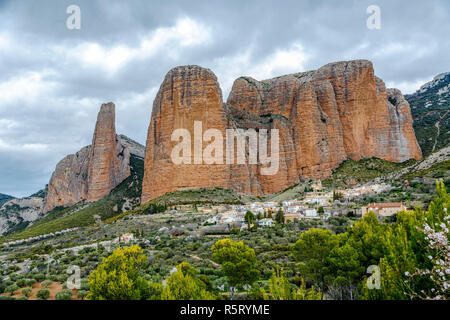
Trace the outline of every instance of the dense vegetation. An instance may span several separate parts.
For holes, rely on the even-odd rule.
[[[351,185],[362,184],[372,180],[378,177],[384,176],[402,169],[414,163],[414,160],[409,160],[402,163],[396,163],[376,158],[369,158],[356,161],[349,159],[345,161],[335,170],[331,176],[323,181],[323,185],[329,187],[339,187]]]
[[[323,297],[337,299],[448,299],[448,281],[449,256],[448,250],[450,198],[442,182],[437,184],[436,197],[426,212],[420,209],[399,213],[392,223],[381,223],[373,213],[355,222],[343,233],[337,234],[321,228],[312,228],[300,234],[297,240],[287,237],[284,242],[261,245],[247,239],[248,231],[239,236],[244,242],[227,238],[215,241],[204,258],[215,268],[197,268],[183,261],[182,254],[175,272],[167,273],[168,278],[166,284],[162,283],[164,273],[155,258],[148,260],[138,246],[127,249],[118,249],[91,274],[89,284],[91,290],[99,285],[103,297],[117,293],[116,277],[129,284],[128,296],[118,295],[122,299],[209,299],[230,298],[229,294],[219,290],[218,279],[223,279],[232,295],[237,287],[243,297],[258,299],[319,299]],[[376,275],[375,269],[379,269],[380,280],[372,279],[367,272],[368,268]],[[113,274],[113,269],[123,263],[128,267],[117,268],[128,275]],[[284,234],[289,226],[280,226],[272,232]],[[97,289],[91,292],[90,298],[97,298]],[[166,244],[156,243],[155,249]],[[251,248],[252,243],[257,246],[258,250]],[[130,256],[123,250],[129,250]],[[187,246],[200,245],[193,243]]]
[[[94,224],[96,220],[95,216],[99,216],[101,220],[105,220],[121,213],[123,208],[126,211],[131,210],[139,204],[142,187],[143,167],[143,160],[132,155],[131,158],[131,175],[113,190],[105,197],[97,201],[90,204],[79,203],[73,206],[66,208],[56,208],[50,212],[43,218],[34,222],[33,225],[20,232],[15,233],[7,237],[1,238],[1,242],[27,238],[76,227],[82,227]]]
[[[450,95],[449,91],[439,94],[438,92],[450,84],[450,74],[448,74],[432,87],[423,92],[405,96],[411,107],[411,111],[413,116],[414,122],[413,124],[417,139],[424,155],[427,155],[431,153],[436,142],[436,150],[449,145],[450,141]],[[438,123],[439,127],[439,132],[436,124]]]

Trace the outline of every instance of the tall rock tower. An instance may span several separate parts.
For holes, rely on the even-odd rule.
[[[59,206],[64,207],[73,205],[83,200],[91,201],[95,201],[105,196],[130,175],[130,154],[132,153],[140,157],[144,156],[143,151],[136,145],[122,138],[116,134],[115,125],[115,106],[112,102],[102,105],[98,114],[92,145],[83,148],[75,154],[69,155],[58,163],[48,185],[48,193],[46,197],[42,211],[46,212]]]
[[[112,102],[102,105],[98,117],[92,142],[88,173],[87,188],[87,201],[95,201],[100,199],[106,195],[121,182],[130,175],[129,158],[130,154],[120,142],[115,129],[115,106]]]

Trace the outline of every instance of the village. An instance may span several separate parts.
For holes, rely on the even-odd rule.
[[[373,211],[380,220],[393,215],[400,211],[406,210],[406,207],[400,202],[371,203],[365,206],[358,205],[358,201],[361,197],[374,195],[387,192],[392,188],[390,184],[374,184],[345,189],[327,190],[323,187],[320,180],[311,186],[312,191],[306,193],[301,197],[289,200],[279,201],[253,202],[243,205],[224,205],[212,206],[209,208],[199,208],[199,212],[210,213],[217,213],[213,217],[206,220],[204,225],[223,225],[238,226],[242,230],[248,228],[248,214],[250,213],[255,217],[250,220],[259,227],[270,227],[277,223],[286,223],[291,222],[296,223],[303,219],[327,220],[333,217],[364,217],[369,211]]]

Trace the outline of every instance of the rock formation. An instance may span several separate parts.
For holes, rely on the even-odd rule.
[[[139,157],[144,157],[143,148],[130,139],[116,134],[115,125],[115,107],[113,103],[110,103],[102,105],[99,113],[93,138],[92,145],[83,148],[75,154],[69,155],[58,163],[48,185],[48,192],[44,202],[43,213],[60,206],[64,207],[73,205],[83,200],[90,201],[95,201],[105,196],[130,175],[130,154],[134,154]]]
[[[422,155],[414,134],[409,105],[398,90],[385,88],[383,81],[375,76],[372,63],[365,60],[331,63],[317,70],[289,75],[263,81],[258,81],[249,77],[236,79],[226,104],[222,102],[221,90],[213,71],[196,66],[176,67],[167,74],[154,101],[146,148],[145,169],[142,198],[143,203],[153,199],[165,193],[186,188],[213,187],[222,187],[245,193],[259,195],[280,191],[298,182],[303,178],[325,178],[346,159],[358,160],[362,158],[375,157],[391,161],[401,162],[411,158],[421,159]],[[170,139],[175,129],[187,129],[194,138],[194,121],[200,121],[203,132],[211,128],[220,130],[225,138],[227,128],[262,129],[278,129],[280,140],[280,162],[278,172],[274,175],[260,175],[261,163],[253,164],[214,164],[196,163],[193,151],[191,155],[191,164],[174,164],[171,156],[174,146],[179,143]],[[269,147],[272,138],[269,133]],[[248,146],[245,153],[248,159]]]

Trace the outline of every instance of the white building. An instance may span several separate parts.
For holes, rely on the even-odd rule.
[[[260,219],[258,223],[260,227],[269,227],[273,226],[274,223],[273,219],[267,218],[263,219]]]
[[[135,239],[133,234],[131,233],[125,233],[127,234],[123,234],[119,239],[119,242],[125,243],[129,243],[129,242],[134,240]]]
[[[312,208],[307,208],[309,209],[304,210],[305,216],[308,217],[316,217],[317,215],[317,210]]]

